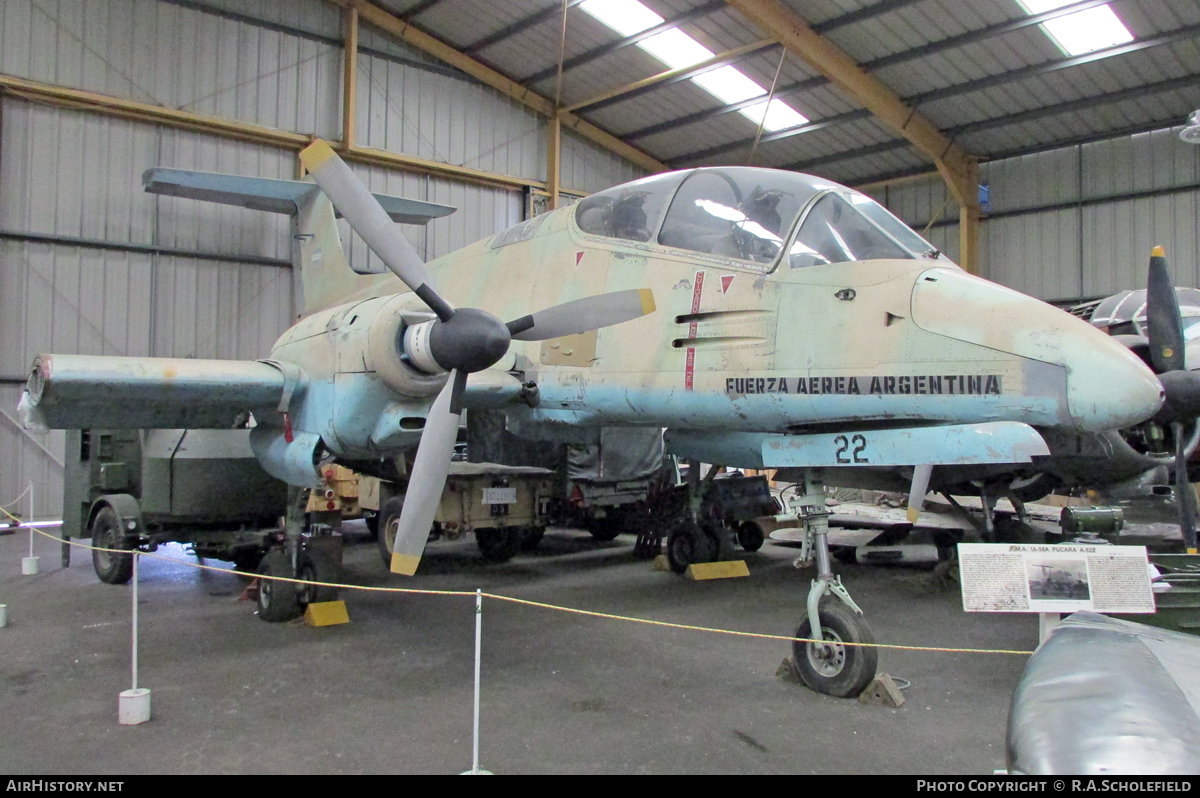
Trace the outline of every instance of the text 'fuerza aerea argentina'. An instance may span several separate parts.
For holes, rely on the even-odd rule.
[[[968,375],[843,376],[831,377],[751,377],[726,379],[726,395],[733,397],[761,394],[795,394],[820,395],[824,394],[857,395],[871,394],[882,395],[1001,395],[1002,390],[1002,375]]]

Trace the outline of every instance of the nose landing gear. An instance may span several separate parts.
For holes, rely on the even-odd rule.
[[[792,666],[803,683],[817,692],[838,697],[858,696],[875,676],[878,658],[871,629],[863,618],[863,611],[852,599],[838,576],[833,575],[828,540],[828,511],[819,471],[811,469],[805,472],[805,494],[791,502],[791,513],[778,519],[799,521],[805,533],[801,554],[793,563],[798,569],[816,563],[817,573],[811,584],[807,600],[807,616],[797,629],[795,636],[814,642],[793,642]]]

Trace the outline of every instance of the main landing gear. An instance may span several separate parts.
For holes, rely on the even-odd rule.
[[[320,521],[341,522],[332,516],[327,519],[314,516],[306,531],[305,511],[307,490],[289,487],[286,523],[283,545],[268,552],[259,565],[257,573],[264,577],[296,578],[312,582],[339,582],[341,573],[341,536],[330,526]],[[257,600],[259,618],[269,622],[284,622],[301,616],[308,604],[337,600],[337,587],[299,584],[271,579],[260,579]]]
[[[793,562],[797,568],[806,567],[815,561],[817,570],[807,597],[807,615],[796,631],[795,636],[812,642],[793,642],[792,664],[796,674],[806,686],[818,692],[838,697],[858,696],[875,676],[878,660],[877,651],[873,646],[853,645],[874,643],[874,638],[861,610],[832,571],[828,537],[828,512],[819,470],[809,469],[805,471],[804,494],[791,502],[788,513],[778,520],[796,520],[805,533],[800,556]]]

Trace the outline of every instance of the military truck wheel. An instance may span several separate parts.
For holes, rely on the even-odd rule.
[[[105,506],[97,513],[90,527],[93,546],[106,549],[130,550],[133,546],[125,541],[120,517],[111,507]],[[133,571],[133,555],[94,550],[92,551],[94,569],[99,579],[106,584],[125,584],[131,579]]]
[[[795,671],[805,685],[817,692],[837,697],[853,697],[862,692],[875,676],[878,660],[877,649],[872,647],[840,645],[845,642],[858,643],[874,643],[873,634],[864,620],[837,598],[826,598],[820,603],[819,614],[822,631],[823,644],[794,642],[792,660]],[[795,636],[799,638],[812,638],[810,620],[806,618],[796,630]]]
[[[363,519],[367,529],[369,539],[378,539],[380,515],[381,514],[369,511],[364,511]]]
[[[523,551],[531,551],[536,549],[540,544],[545,534],[546,527],[521,527],[521,540],[520,549]]]
[[[283,622],[298,617],[301,611],[295,583],[264,579],[259,582],[258,599],[258,614],[261,619],[268,622]],[[291,578],[293,575],[289,558],[283,549],[274,549],[264,557],[258,571],[261,576]]]
[[[683,574],[690,564],[710,561],[715,557],[716,551],[709,536],[693,524],[685,523],[676,528],[670,533],[667,543],[667,555],[670,568],[676,573]]]
[[[323,551],[308,551],[303,554],[300,568],[297,578],[317,582],[339,582],[340,570],[335,560]],[[297,585],[297,600],[302,608],[311,603],[337,601],[339,589],[335,587],[310,585]]]
[[[509,561],[520,549],[522,538],[519,527],[501,527],[499,528],[479,529],[475,531],[476,542],[485,560],[489,562],[497,563]]]
[[[377,520],[378,535],[376,539],[379,552],[385,569],[390,569],[392,552],[400,518],[403,509],[404,499],[402,494],[391,498],[381,507]]]
[[[757,523],[753,521],[745,521],[737,528],[737,538],[739,543],[744,550],[748,552],[754,552],[759,550],[762,546],[765,540],[765,535],[761,526]]]
[[[587,529],[595,540],[601,542],[608,542],[613,540],[621,534],[622,530],[621,518],[610,509],[607,516],[602,519],[589,519],[587,523]]]
[[[264,551],[260,549],[253,549],[238,552],[231,557],[234,564],[234,570],[251,574],[256,573],[261,562],[264,557]]]

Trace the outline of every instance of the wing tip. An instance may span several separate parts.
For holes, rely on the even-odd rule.
[[[390,564],[390,571],[393,573],[409,576],[414,575],[421,558],[419,555],[407,555],[393,552]]]

